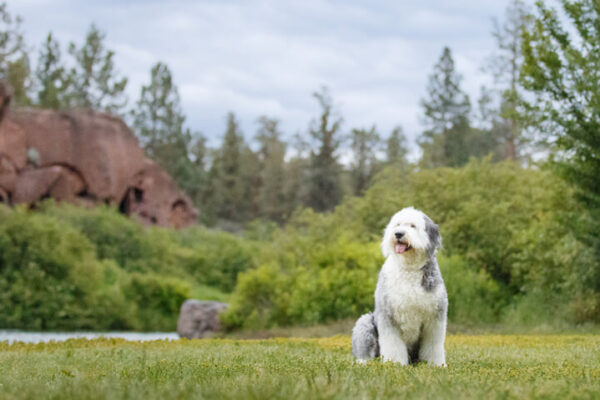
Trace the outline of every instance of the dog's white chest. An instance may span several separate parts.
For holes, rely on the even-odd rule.
[[[418,270],[408,270],[399,268],[396,265],[395,268],[386,268],[386,276],[384,281],[386,296],[388,304],[392,311],[392,315],[399,328],[403,340],[408,344],[412,344],[417,342],[421,333],[422,326],[436,316],[436,311],[437,297],[434,292],[429,292],[424,289],[422,285],[422,271]]]

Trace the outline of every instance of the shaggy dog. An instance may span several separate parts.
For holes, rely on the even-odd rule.
[[[448,305],[446,289],[436,259],[436,251],[442,245],[438,226],[425,214],[409,206],[401,210],[393,216],[385,230],[381,245],[385,262],[380,272],[375,292],[375,311],[361,316],[353,329],[352,340],[353,353],[359,363],[363,363],[380,355],[384,361],[398,362],[403,365],[420,361],[425,361],[437,366],[445,366],[445,353],[444,346]]]

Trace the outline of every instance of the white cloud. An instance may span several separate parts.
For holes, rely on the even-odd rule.
[[[490,17],[501,15],[509,0],[445,0],[397,1],[375,0],[371,2],[306,0],[302,1],[204,1],[182,0],[169,2],[132,0],[93,2],[73,0],[22,0],[9,5],[10,10],[23,16],[28,42],[36,46],[51,29],[65,46],[70,41],[81,42],[90,23],[94,22],[107,33],[107,45],[116,51],[117,70],[130,78],[128,93],[132,107],[139,94],[139,87],[149,79],[149,70],[155,62],[162,61],[168,64],[180,89],[182,104],[192,129],[201,131],[213,138],[220,138],[225,128],[225,113],[235,111],[248,138],[254,134],[257,118],[264,113],[279,118],[288,135],[305,130],[319,109],[310,94],[324,85],[329,86],[345,120],[344,128],[376,126],[386,135],[396,124],[402,124],[409,138],[414,139],[421,131],[419,101],[424,96],[427,78],[444,45],[450,46],[454,53],[457,67],[464,76],[463,86],[475,100],[481,84],[490,79],[479,69],[493,46]]]

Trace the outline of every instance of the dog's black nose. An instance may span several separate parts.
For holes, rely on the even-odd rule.
[[[395,232],[395,236],[397,239],[401,239],[405,234],[405,232],[403,231],[397,231],[399,232]]]

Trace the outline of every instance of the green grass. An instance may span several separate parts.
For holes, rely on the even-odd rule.
[[[222,339],[188,341],[139,343],[113,339],[73,340],[62,343],[38,344],[0,344],[0,398],[14,399],[75,398],[98,399],[204,398],[215,399],[243,398],[258,399],[302,399],[401,398],[407,396],[418,398],[486,399],[507,398],[600,398],[600,336],[594,335],[452,335],[447,340],[448,368],[437,368],[422,364],[406,367],[376,361],[364,366],[355,364],[350,353],[350,339],[346,336],[316,339],[292,339],[244,340]]]

